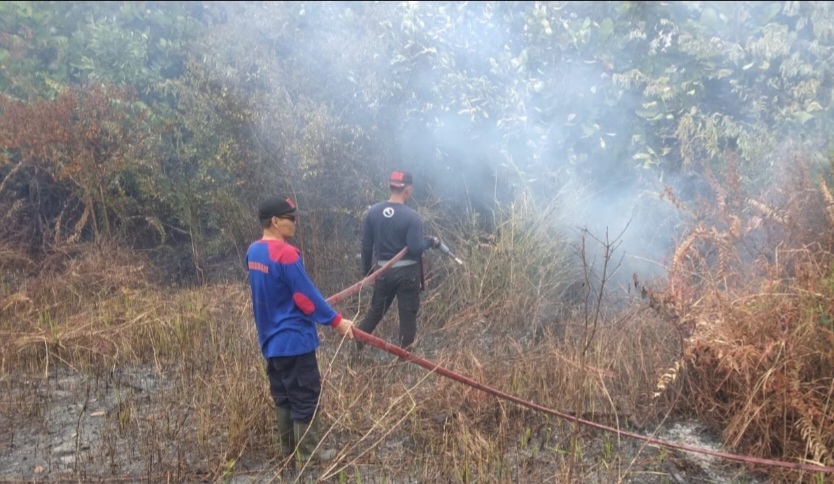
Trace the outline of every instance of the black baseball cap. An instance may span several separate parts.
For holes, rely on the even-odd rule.
[[[390,174],[389,180],[389,186],[392,187],[401,188],[413,184],[413,179],[411,173],[407,171],[395,171]]]
[[[260,202],[258,209],[259,219],[267,219],[276,216],[280,216],[289,214],[300,215],[306,215],[306,213],[297,209],[295,204],[289,196],[271,196]]]

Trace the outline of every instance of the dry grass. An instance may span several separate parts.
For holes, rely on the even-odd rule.
[[[734,189],[735,196],[727,196],[722,186],[736,187],[735,178],[712,179],[713,194],[724,202],[704,205],[703,222],[681,241],[674,255],[667,285],[657,292],[647,292],[654,305],[682,328],[686,335],[682,356],[660,382],[663,388],[677,388],[689,397],[679,410],[694,413],[722,434],[726,445],[737,452],[764,457],[832,465],[834,454],[834,409],[831,399],[834,388],[834,311],[831,301],[834,296],[834,230],[829,214],[831,196],[823,175],[812,176],[802,160],[797,160],[793,170],[785,174],[784,187],[765,192],[745,193],[745,189]],[[782,476],[778,479],[814,480],[820,476]]]
[[[79,246],[43,261],[29,261],[32,276],[3,286],[0,383],[14,399],[1,403],[9,421],[44,424],[51,407],[24,383],[33,378],[53,381],[61,370],[79,372],[111,391],[129,393],[131,368],[147,368],[159,383],[150,391],[131,394],[106,416],[109,433],[97,449],[99,457],[113,466],[103,473],[93,468],[75,472],[88,477],[129,476],[154,481],[162,479],[222,481],[237,474],[273,472],[277,480],[302,478],[362,482],[410,480],[420,482],[618,481],[643,480],[641,470],[661,465],[656,451],[642,450],[635,459],[617,455],[624,442],[545,415],[536,414],[372,350],[369,361],[347,366],[346,348],[333,332],[323,329],[320,357],[324,385],[322,410],[329,444],[342,450],[332,465],[299,468],[276,454],[273,415],[245,282],[188,289],[160,287],[150,264],[118,244],[94,246]],[[483,383],[542,405],[622,428],[646,427],[678,401],[673,391],[651,400],[657,377],[682,353],[679,328],[641,305],[617,305],[617,312],[608,308],[603,286],[576,291],[577,281],[603,285],[604,275],[584,273],[569,262],[569,249],[547,221],[554,211],[534,211],[523,199],[497,221],[500,229],[491,240],[475,242],[463,236],[474,227],[462,226],[447,242],[467,261],[464,269],[436,255],[429,268],[429,290],[424,294],[417,353]],[[806,419],[791,430],[826,457],[827,445],[820,424],[830,420],[806,410]],[[357,320],[368,300],[367,291],[339,308]],[[393,309],[378,331],[386,339],[396,330]],[[119,462],[119,454],[130,455],[142,471]],[[582,243],[614,244],[589,238]],[[752,413],[759,401],[748,402]]]

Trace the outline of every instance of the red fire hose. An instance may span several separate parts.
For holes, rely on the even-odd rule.
[[[404,248],[393,257],[384,265],[361,280],[345,289],[327,298],[327,302],[332,305],[351,295],[359,290],[366,285],[370,284],[381,274],[390,268],[393,264],[401,259],[407,252],[407,248]]]
[[[668,448],[708,455],[732,461],[811,472],[834,473],[834,467],[774,460],[728,453],[680,444],[610,427],[551,409],[542,406],[479,383],[463,375],[456,373],[426,359],[417,356],[397,346],[354,327],[353,332],[355,340],[374,346],[446,377],[530,409],[595,428]],[[352,294],[373,280],[406,254],[407,249],[404,249],[376,272],[326,300],[332,304]]]

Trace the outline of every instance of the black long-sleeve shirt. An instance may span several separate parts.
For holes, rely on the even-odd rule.
[[[410,260],[419,261],[421,254],[430,247],[431,241],[424,239],[423,235],[421,218],[417,212],[404,204],[385,201],[373,205],[367,212],[364,223],[361,254],[363,274],[367,274],[371,271],[374,255],[378,261],[388,261],[407,246],[409,250],[402,260]]]

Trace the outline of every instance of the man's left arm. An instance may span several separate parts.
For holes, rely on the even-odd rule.
[[[363,227],[363,232],[361,246],[362,277],[368,276],[371,271],[373,257],[374,237],[373,227],[371,221],[370,211],[366,216]]]
[[[409,255],[416,257],[422,254],[427,249],[432,247],[432,242],[423,237],[422,220],[416,215],[409,225],[407,236],[407,243]]]

